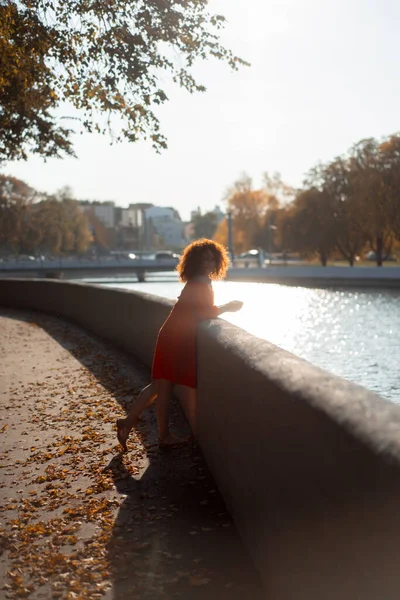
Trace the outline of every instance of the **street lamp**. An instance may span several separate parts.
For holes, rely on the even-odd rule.
[[[276,230],[278,229],[277,226],[269,224],[271,225],[268,226],[269,230],[268,240],[269,244],[269,265],[273,264],[272,263],[271,251],[272,243],[272,230]]]
[[[228,250],[232,263],[234,258],[233,248],[233,244],[232,225],[232,212],[230,209],[227,213],[228,223]]]

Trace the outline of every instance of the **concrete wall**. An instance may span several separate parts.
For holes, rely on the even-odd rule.
[[[400,588],[400,408],[357,386],[329,374],[300,359],[221,320],[202,323],[199,329],[199,379],[197,421],[199,442],[226,502],[262,576],[268,600],[398,600]],[[83,284],[52,281],[0,280],[0,305],[37,309],[64,316],[106,338],[150,365],[157,332],[171,305],[169,301],[147,295]]]
[[[400,594],[400,469],[400,408],[356,385],[331,375],[296,357],[227,323],[214,321],[201,325],[199,339],[199,380],[197,422],[199,441],[226,502],[262,576],[270,600],[395,600]]]

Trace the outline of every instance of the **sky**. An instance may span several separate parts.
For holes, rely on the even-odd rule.
[[[189,219],[191,210],[200,207],[204,212],[219,204],[222,208],[227,189],[245,172],[252,177],[255,187],[261,186],[264,172],[279,172],[288,185],[299,187],[307,171],[320,161],[324,162],[344,153],[355,143],[367,137],[377,138],[400,131],[400,46],[398,42],[400,23],[400,3],[395,0],[234,0],[209,0],[209,11],[224,14],[228,21],[221,37],[222,42],[252,65],[233,73],[227,65],[211,59],[196,66],[195,75],[207,88],[207,93],[193,95],[167,84],[169,100],[158,112],[163,132],[168,138],[168,149],[159,156],[148,143],[110,145],[110,138],[87,134],[74,137],[77,158],[43,160],[32,156],[26,161],[8,163],[1,171],[19,178],[38,190],[52,193],[65,186],[71,187],[77,199],[113,200],[120,206],[143,202],[175,207],[185,221]]]

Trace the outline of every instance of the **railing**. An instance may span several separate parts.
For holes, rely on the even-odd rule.
[[[83,258],[79,258],[60,257],[53,259],[37,259],[33,260],[27,259],[3,260],[0,264],[0,271],[45,271],[64,270],[91,269],[131,269],[135,271],[143,270],[148,271],[170,271],[174,270],[177,264],[176,259],[126,259],[111,257],[93,258],[95,259]]]

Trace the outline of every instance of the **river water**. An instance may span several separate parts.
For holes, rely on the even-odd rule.
[[[221,304],[231,300],[242,300],[245,304],[240,312],[233,314],[227,313],[221,317],[241,327],[257,337],[265,339],[289,351],[330,372],[360,384],[369,389],[396,403],[400,403],[400,290],[373,290],[315,289],[260,283],[217,282],[213,284],[216,304]],[[145,292],[173,299],[177,298],[182,287],[174,273],[147,275],[146,283],[129,283],[120,279],[106,285]]]

